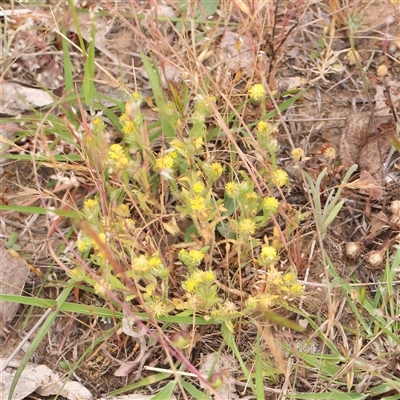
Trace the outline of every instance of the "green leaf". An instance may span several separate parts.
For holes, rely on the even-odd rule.
[[[202,392],[195,387],[191,384],[183,380],[181,380],[181,383],[184,388],[194,399],[199,400],[212,400],[210,396]]]
[[[16,232],[12,232],[9,236],[5,244],[6,249],[7,248],[10,248],[14,246],[17,242],[19,238],[18,233]]]
[[[219,4],[219,0],[201,0],[200,2],[200,6],[202,9],[202,13],[199,15],[204,15],[206,18],[213,15],[217,11]]]
[[[176,385],[177,385],[177,380],[175,380],[170,382],[151,399],[154,400],[162,400],[169,399],[171,398]]]

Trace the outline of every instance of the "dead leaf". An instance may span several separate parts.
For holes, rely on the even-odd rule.
[[[352,182],[346,184],[346,187],[353,189],[359,189],[360,193],[369,195],[372,198],[376,200],[380,198],[383,194],[383,189],[381,185],[374,179],[368,171],[362,170],[359,178]]]
[[[364,113],[352,114],[346,119],[346,128],[341,138],[339,153],[343,164],[350,165],[357,163],[361,149],[367,144],[368,128],[372,122],[371,113],[367,112],[362,112]]]
[[[15,116],[32,108],[44,107],[50,104],[54,101],[50,94],[43,90],[26,87],[15,83],[2,82],[0,85],[0,113],[3,114]]]
[[[25,284],[29,271],[29,265],[21,258],[12,254],[0,244],[0,294],[20,295]],[[11,303],[3,301],[0,301],[0,330],[1,332],[5,324],[13,319],[17,311],[19,305],[16,303]]]

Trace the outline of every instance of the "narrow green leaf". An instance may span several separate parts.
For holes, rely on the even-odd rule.
[[[177,380],[175,380],[170,382],[151,399],[154,400],[163,400],[170,399],[177,384]]]
[[[63,304],[69,295],[74,286],[70,285],[64,289],[57,301],[55,301],[56,305],[55,310],[51,312],[39,330],[35,337],[32,341],[22,360],[21,360],[11,385],[8,399],[11,400],[17,384],[20,377],[25,367],[41,342],[42,340],[47,334],[53,324],[55,319],[59,313]]]

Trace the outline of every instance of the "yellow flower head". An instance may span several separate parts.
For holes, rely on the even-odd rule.
[[[109,150],[108,153],[108,157],[118,168],[122,168],[128,164],[130,162],[125,154],[122,146],[118,144],[114,144],[112,145],[111,145]]]
[[[257,125],[257,131],[261,134],[267,135],[271,134],[273,130],[273,126],[269,123],[264,121],[260,121]]]
[[[208,270],[203,272],[203,278],[205,282],[215,282],[216,278],[215,272],[213,271]]]
[[[195,148],[195,149],[199,150],[203,145],[203,138],[201,137],[199,137],[193,140],[193,144]]]
[[[237,193],[239,189],[239,185],[235,182],[229,182],[225,185],[225,189],[228,194],[231,195],[237,194]]]
[[[129,121],[130,118],[129,117],[126,113],[124,113],[119,117],[119,121],[123,123],[124,122]]]
[[[167,306],[162,302],[163,301],[157,300],[153,302],[152,302],[149,307],[151,311],[155,317],[159,317],[165,315]]]
[[[252,309],[256,308],[258,303],[258,299],[255,297],[251,296],[250,295],[246,301],[245,306],[251,309]]]
[[[252,201],[252,200],[256,200],[258,197],[257,193],[253,192],[246,194],[246,196],[247,200]]]
[[[162,265],[162,262],[160,257],[158,256],[154,256],[150,258],[148,262],[150,267],[153,268],[155,268]]]
[[[261,251],[261,255],[266,259],[271,260],[275,260],[277,257],[277,253],[275,248],[271,246],[263,246]]]
[[[94,210],[97,207],[98,203],[97,201],[89,198],[85,200],[84,205],[86,207],[90,210]]]
[[[202,193],[204,189],[204,185],[200,182],[198,182],[193,185],[193,191],[197,194],[198,194]]]
[[[172,168],[174,164],[175,158],[175,157],[171,155],[174,153],[169,153],[161,157],[156,160],[156,167],[161,170],[162,169],[168,169]]]
[[[200,264],[204,258],[204,253],[203,253],[199,250],[190,250],[188,253],[188,255],[190,259],[193,263],[197,263]]]
[[[122,128],[123,133],[128,134],[133,134],[131,133],[135,132],[135,127],[132,121],[129,120],[125,122]]]
[[[293,283],[295,284],[291,285],[289,289],[290,293],[298,295],[303,293],[304,289],[303,285],[302,285],[299,283]]]
[[[193,212],[194,211],[203,211],[206,207],[205,202],[205,198],[201,196],[198,195],[192,199],[188,200],[190,201],[190,206]]]
[[[183,283],[183,289],[188,292],[191,293],[193,293],[198,285],[198,280],[197,282],[194,278],[190,277]]]
[[[244,218],[239,224],[239,232],[245,235],[253,235],[256,229],[256,225],[255,223],[252,219],[248,218]]]
[[[215,162],[211,164],[211,168],[214,174],[219,177],[220,176],[221,176],[223,172],[223,168],[220,162]]]
[[[256,101],[258,101],[262,100],[265,96],[266,93],[264,87],[260,84],[256,84],[252,86],[249,91],[250,98]]]
[[[289,179],[288,174],[283,170],[279,169],[274,172],[274,174],[275,180],[279,187],[285,186],[289,181]],[[273,179],[272,181],[274,183],[275,183]]]
[[[270,212],[274,213],[277,211],[279,204],[278,200],[274,197],[265,197],[263,201],[263,206],[265,210]]]
[[[271,307],[279,297],[280,296],[275,295],[271,295],[266,293],[259,296],[258,297],[258,301],[261,307],[265,309],[267,309]]]
[[[296,148],[291,151],[291,156],[293,160],[298,162],[302,160],[304,157],[304,153],[303,149],[299,148]]]
[[[132,269],[137,273],[146,273],[149,269],[150,267],[149,262],[146,256],[145,255],[141,255],[132,260]]]

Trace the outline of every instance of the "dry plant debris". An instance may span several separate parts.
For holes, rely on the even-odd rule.
[[[27,354],[35,353],[46,364],[79,378],[94,398],[130,391],[140,398],[207,398],[226,399],[331,398],[374,399],[399,394],[399,319],[400,217],[396,201],[400,198],[399,159],[399,4],[395,1],[241,1],[237,0],[161,1],[129,1],[9,2],[0,9],[2,57],[1,100],[2,149],[1,236],[34,267],[25,288],[27,296],[14,298],[35,307],[33,317],[28,307],[20,308],[23,314],[5,329],[2,341],[18,342],[17,331],[32,327],[45,306],[49,315]],[[21,274],[1,267],[0,279],[20,292],[30,266],[21,261]],[[15,311],[2,317],[10,320]]]

